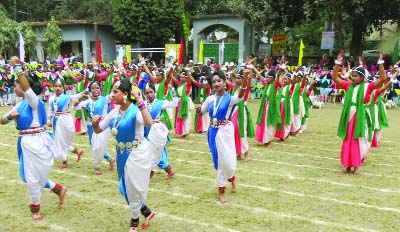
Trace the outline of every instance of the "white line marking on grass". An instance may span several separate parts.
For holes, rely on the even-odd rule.
[[[196,220],[185,218],[180,217],[165,213],[160,212],[156,212],[156,217],[164,218],[168,218],[173,220],[187,223],[198,226],[199,225],[207,228],[212,227],[214,227],[219,230],[223,231],[238,232],[238,231],[233,229],[222,226],[223,225],[204,223],[206,222],[200,222]],[[89,200],[97,203],[101,201],[101,204],[110,205],[126,209],[130,209],[128,205],[123,204],[114,202],[114,201],[105,200],[101,198],[89,196],[86,194],[81,194],[77,192],[72,191],[68,189],[67,197],[71,195],[77,198],[86,203]],[[8,180],[6,181],[15,184],[15,183],[20,184],[24,184],[23,182],[14,180]],[[5,178],[0,176],[0,180],[5,180]],[[54,227],[55,230],[57,227],[64,228],[56,225]],[[80,174],[76,174],[74,175],[78,175]],[[71,230],[66,230],[69,231]]]
[[[273,173],[269,172],[254,170],[254,168],[250,170],[246,168],[237,168],[237,170],[248,172],[252,172],[252,173],[269,175],[282,177],[287,178],[292,180],[294,179],[301,180],[312,181],[331,184],[332,185],[354,188],[354,187],[358,188],[362,188],[385,193],[391,193],[400,194],[400,190],[396,190],[383,188],[375,188],[366,186],[349,184],[347,183],[342,183],[325,180],[317,179],[313,178],[299,177],[295,176],[290,173],[284,174]],[[185,160],[177,158],[176,161],[180,162],[184,162],[193,163],[198,165],[202,165],[213,166],[212,164],[191,160]]]
[[[229,202],[228,205],[236,208],[243,209],[251,212],[271,214],[279,218],[285,218],[298,220],[303,221],[307,221],[314,224],[330,227],[339,228],[343,228],[350,229],[358,231],[363,231],[376,232],[376,230],[371,229],[367,228],[363,228],[359,226],[349,226],[344,224],[325,221],[320,220],[296,215],[289,214],[281,212],[272,211],[262,207],[258,207],[246,206]],[[99,201],[103,204],[110,205],[118,207],[125,209],[129,209],[129,206],[111,201],[91,197],[69,190],[67,195],[71,195],[86,202],[88,200],[94,201],[98,203]],[[210,224],[202,222],[195,220],[178,217],[173,215],[160,212],[156,212],[157,217],[165,218],[169,218],[173,220],[178,221],[184,222],[195,225],[200,225],[204,227],[210,227]],[[215,228],[224,231],[229,231],[234,232],[237,230],[229,229],[217,224],[218,225],[214,225]],[[7,180],[7,182],[15,183],[19,184],[23,184],[22,182],[14,180]],[[211,200],[204,200],[207,202],[214,202]],[[57,225],[53,229],[59,228],[57,227],[63,228]],[[0,177],[3,181],[6,178]],[[64,228],[64,230],[70,231]]]
[[[56,231],[73,231],[69,229],[61,226],[57,224],[48,223],[46,220],[46,215],[43,220],[39,222],[34,222],[32,219],[32,225],[34,225],[30,227],[36,227],[36,224],[40,229],[40,227],[47,226]],[[17,214],[12,214],[8,211],[5,211],[3,207],[3,210],[0,211],[0,215],[7,216],[11,216],[16,219],[20,221],[25,220],[25,217]],[[24,184],[23,182],[15,180],[5,179],[4,177],[0,176],[0,180],[5,180],[10,183],[15,184],[20,184],[20,185]]]
[[[280,212],[271,211],[267,209],[259,207],[255,207],[247,206],[236,204],[229,204],[235,207],[243,209],[244,208],[252,212],[259,212],[270,213],[278,217],[282,218],[286,218],[299,220],[308,221],[315,224],[332,227],[336,227],[349,229],[353,229],[361,231],[376,231],[371,229],[351,226],[349,226],[342,224],[323,221],[316,219],[304,217],[296,215],[292,215]],[[182,218],[168,214],[161,213],[157,213],[159,216],[176,220],[187,222],[191,224],[197,225],[201,225],[205,227],[210,227],[210,224],[205,223],[196,221],[191,219]],[[129,208],[128,206],[101,199],[89,197],[86,195],[81,195],[81,194],[69,191],[68,194],[77,196],[78,198],[85,199],[89,199],[95,201],[100,201],[106,204],[111,205],[117,206],[125,208]],[[190,195],[176,194],[172,194],[169,192],[156,190],[156,192],[163,192],[171,195],[180,197],[184,196],[185,198],[198,199],[197,197]],[[238,184],[243,186],[252,188],[257,187],[262,190],[267,191],[278,191],[271,188],[247,185],[243,184]],[[57,170],[55,172],[62,173],[68,175],[79,176],[83,178],[90,178],[84,175],[68,172],[64,172]],[[194,179],[204,180],[211,181],[210,179],[192,176],[181,174],[177,174],[178,176],[182,176]],[[234,232],[235,230],[218,225],[212,225],[217,229],[224,231],[230,231]],[[111,180],[105,179],[101,179],[101,181],[112,183],[117,185],[119,182]],[[0,158],[2,160],[17,164],[18,162]],[[7,180],[22,184],[22,182],[14,180]],[[297,196],[308,196],[303,194],[295,194]],[[205,201],[210,202],[210,199]],[[287,193],[293,194],[289,192],[284,192]],[[4,179],[2,176],[0,179]]]
[[[288,166],[300,167],[307,168],[323,170],[338,172],[342,172],[342,170],[338,169],[326,168],[315,166],[307,165],[303,165],[295,164],[284,162],[279,161],[267,160],[256,159],[252,158],[252,160],[260,161],[265,162],[271,163],[282,164]],[[389,178],[400,179],[400,177],[398,176],[392,176],[375,174],[364,172],[362,172],[362,176],[363,175],[378,177]],[[189,150],[174,148],[171,147],[167,149],[183,151],[185,152],[196,153],[211,154],[208,152],[203,152],[196,150]]]
[[[229,203],[230,206],[234,206],[239,208],[243,208],[250,211],[255,211],[259,213],[269,213],[277,217],[282,218],[286,218],[298,220],[311,222],[311,223],[328,227],[341,228],[345,228],[345,229],[358,231],[365,232],[365,231],[372,232],[377,232],[378,230],[371,229],[367,228],[363,228],[359,226],[351,226],[339,223],[336,223],[324,221],[317,219],[312,219],[305,217],[297,215],[293,215],[281,212],[277,212],[268,210],[269,209],[262,208],[256,207],[258,208],[251,207],[247,207],[242,205],[238,205],[233,203]]]
[[[293,144],[276,141],[275,143],[273,140],[274,144],[275,144],[287,146],[295,146],[309,148],[319,150],[323,150],[339,152],[341,151],[338,149],[333,149],[317,147],[303,146],[304,145]],[[324,142],[324,140],[315,140],[304,138],[305,139],[292,136],[289,138],[292,138],[293,141],[299,140],[314,141],[320,142]],[[190,134],[198,137],[202,137],[206,140],[207,140],[206,133],[204,134]],[[317,136],[321,137],[322,136],[326,136],[332,138],[332,136],[330,135],[313,134],[313,135]],[[383,141],[381,142],[389,143],[393,143],[400,144],[400,142],[388,141]],[[181,141],[190,141],[188,140],[181,139],[177,141],[183,140]],[[203,142],[191,141],[194,142],[201,143]],[[174,138],[174,140],[176,139],[178,138]],[[396,156],[394,157],[398,157],[400,156]],[[308,135],[312,135],[312,134],[310,134]],[[206,143],[204,144],[209,144],[207,143]],[[333,144],[338,144],[336,143],[335,143]]]
[[[350,205],[363,207],[367,208],[371,208],[382,211],[389,211],[393,212],[400,213],[400,209],[396,208],[384,207],[372,205],[370,205],[363,203],[347,201],[340,200],[332,198],[320,197],[317,196],[300,193],[287,191],[283,190],[280,190],[268,187],[261,186],[257,186],[246,184],[239,183],[238,185],[240,186],[244,186],[244,187],[256,189],[268,192],[279,192],[284,193],[288,195],[300,197],[306,197],[315,199],[323,201],[334,202],[334,203]],[[179,173],[175,174],[175,175],[183,177],[190,179],[196,179],[205,181],[210,182],[214,182],[216,181],[208,178],[192,176]]]

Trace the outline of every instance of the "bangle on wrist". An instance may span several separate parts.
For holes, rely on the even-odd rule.
[[[244,89],[243,90],[247,89],[247,86],[243,87],[244,86],[240,86],[240,89]]]
[[[379,65],[380,64],[384,64],[384,60],[378,60],[377,64]]]
[[[8,123],[12,121],[12,118],[9,117],[9,115],[5,115],[7,114],[3,115],[2,119]]]
[[[138,106],[139,110],[141,111],[146,108],[146,105],[144,101],[143,101],[139,103]]]

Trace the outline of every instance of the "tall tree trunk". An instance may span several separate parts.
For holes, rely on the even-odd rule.
[[[350,54],[353,56],[361,56],[362,54],[362,39],[363,33],[365,30],[365,25],[362,21],[362,18],[357,16],[353,16],[353,23],[352,36],[350,48]]]
[[[343,20],[342,19],[342,13],[343,9],[341,9],[342,5],[340,2],[335,1],[335,6],[334,4],[335,10],[335,14],[333,19],[334,23],[335,36],[336,38],[337,44],[336,46],[337,50],[345,49],[344,44],[343,34],[342,25]]]

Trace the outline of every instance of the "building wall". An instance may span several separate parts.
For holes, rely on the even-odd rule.
[[[94,43],[95,39],[94,30],[94,25],[79,25],[75,24],[73,25],[60,25],[62,32],[64,42],[77,42],[82,43],[82,46],[84,62],[88,62],[91,58],[91,52],[97,52],[95,46],[91,51],[90,42]],[[115,59],[115,46],[114,37],[111,26],[107,26],[99,25],[98,28],[99,38],[102,42],[103,60],[105,62],[109,62]],[[34,30],[37,33],[38,43],[36,47],[39,60],[43,60],[44,56],[42,43],[43,39],[43,31],[45,27],[35,27]],[[72,48],[77,57],[79,53],[79,45],[76,43],[72,43]],[[56,58],[58,54],[53,54],[52,60]]]

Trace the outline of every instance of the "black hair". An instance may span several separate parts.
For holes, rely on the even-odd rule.
[[[212,75],[212,77],[216,75],[221,79],[224,81],[226,81],[226,78],[223,72],[219,70],[216,70]]]
[[[129,100],[131,96],[131,84],[129,79],[127,78],[120,80],[120,84],[118,88],[120,90],[125,93],[127,93],[127,96]]]
[[[240,69],[238,73],[237,71],[237,75],[240,75],[238,76],[243,77],[243,69],[241,69],[241,71]]]
[[[150,84],[145,88],[150,88],[155,92],[156,92],[154,84]]]
[[[360,67],[357,67],[357,68],[352,71],[355,72],[356,72],[363,76],[365,78],[366,73],[364,68]]]
[[[35,81],[32,77],[28,76],[26,76],[26,78],[30,86],[30,87],[36,95],[40,95],[42,93],[43,89],[43,88],[39,81]],[[17,79],[16,82],[19,83],[19,79]]]
[[[89,92],[91,92],[91,89],[92,85],[96,83],[100,88],[100,83],[96,80],[92,82],[91,82],[88,87]]]
[[[165,73],[164,69],[158,69],[158,71],[161,75],[165,75]]]
[[[276,74],[275,70],[272,70],[272,69],[266,73],[266,77],[270,77],[271,76],[275,78]]]
[[[54,80],[53,85],[54,87],[56,83],[59,82],[61,83],[63,88],[65,89],[65,84],[64,80],[58,77]]]

